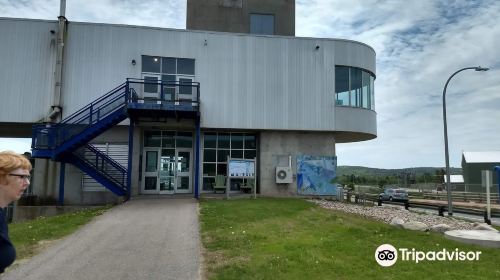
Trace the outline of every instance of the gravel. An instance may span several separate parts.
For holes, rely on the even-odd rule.
[[[309,200],[314,203],[315,203],[324,208],[342,211],[348,213],[357,214],[390,224],[391,220],[396,217],[402,219],[405,223],[411,221],[416,221],[424,223],[430,227],[440,224],[444,224],[449,225],[452,229],[463,230],[469,230],[473,228],[474,224],[469,222],[453,218],[454,217],[443,217],[426,213],[410,211],[401,206],[388,205],[378,206],[364,206],[360,205],[343,203],[335,201],[323,200]]]

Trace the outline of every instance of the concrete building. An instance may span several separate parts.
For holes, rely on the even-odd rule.
[[[0,128],[2,137],[33,137],[33,157],[37,158],[33,191],[40,201],[70,204],[97,204],[117,201],[119,196],[190,194],[196,197],[212,191],[217,175],[227,176],[227,158],[256,159],[257,194],[276,196],[292,196],[300,194],[335,195],[335,188],[320,192],[307,182],[306,169],[319,164],[333,171],[336,164],[335,144],[369,140],[377,136],[374,96],[375,52],[371,47],[359,42],[335,39],[293,37],[295,1],[188,1],[188,30],[136,26],[71,22],[61,15],[58,21],[0,18],[0,58],[5,66],[0,71]],[[276,35],[250,34],[251,16],[251,14],[275,15],[273,29]],[[230,192],[238,193],[247,179],[237,178],[230,181]],[[290,167],[284,182],[277,179],[277,167]],[[335,173],[320,172],[319,180],[329,184]],[[224,22],[210,22],[224,12]],[[210,15],[198,17],[200,8]],[[299,192],[301,186],[308,187],[307,192]],[[241,21],[233,27],[234,16]],[[262,19],[265,32],[267,18]],[[242,18],[241,12],[250,16]]]
[[[242,33],[295,36],[295,0],[273,0],[269,1],[255,0],[187,0],[187,13],[186,28],[189,30],[200,30]]]
[[[485,152],[463,152],[462,157],[462,162],[461,164],[463,172],[463,177],[466,190],[472,192],[486,192],[482,186],[482,170],[489,170],[493,172],[493,184],[498,186],[498,174],[494,170],[495,166],[500,166],[500,151],[489,151]],[[490,190],[493,192],[498,192],[498,187],[494,187]]]

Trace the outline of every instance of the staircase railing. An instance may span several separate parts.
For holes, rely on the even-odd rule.
[[[181,104],[188,104],[194,107],[198,107],[200,103],[200,82],[176,81],[148,80],[143,79],[127,78],[127,85],[131,92],[134,91],[136,97],[143,100],[140,102],[149,101],[156,102],[157,100],[167,104],[169,103],[178,105]],[[152,86],[157,91],[146,93],[150,96],[145,96],[145,86]],[[189,98],[182,98],[182,95],[192,96]],[[151,96],[156,94],[156,96]],[[133,102],[137,102],[137,100]]]
[[[87,144],[73,152],[73,156],[74,155],[81,160],[91,167],[102,176],[113,182],[121,187],[125,190],[127,183],[127,171],[124,167],[107,155],[100,151],[96,148],[89,144]],[[91,176],[93,174],[88,174]]]
[[[55,124],[49,124],[33,125],[33,134],[32,147],[35,149],[53,149],[72,138],[101,120],[105,118],[114,112],[125,107],[128,101],[127,89],[127,83],[123,83],[103,96],[84,107],[66,118],[62,122]]]

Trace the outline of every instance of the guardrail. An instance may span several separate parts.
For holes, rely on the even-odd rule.
[[[487,202],[486,194],[482,193],[468,192],[452,192],[452,199],[458,201],[466,201],[483,202]],[[447,192],[419,192],[421,193],[413,192],[408,192],[410,199],[413,198],[431,199],[447,201]],[[496,203],[499,201],[499,197],[498,193],[490,193],[490,203]]]
[[[407,211],[411,208],[424,208],[433,210],[437,210],[439,216],[444,216],[444,214],[448,209],[447,205],[434,204],[434,203],[405,201],[382,201],[376,194],[360,193],[356,193],[352,194],[345,193],[345,197],[348,201],[352,202],[350,197],[354,197],[354,203],[364,203],[368,201],[375,203],[379,206],[386,204],[404,206]],[[458,213],[483,216],[485,223],[491,225],[491,220],[488,218],[486,209],[478,209],[462,207],[458,206],[454,206],[453,209],[454,212]],[[500,218],[500,211],[492,208],[490,213],[491,217]]]

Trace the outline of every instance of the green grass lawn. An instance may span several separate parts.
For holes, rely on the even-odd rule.
[[[264,198],[255,200],[249,199],[227,200],[206,200],[201,202],[201,228],[206,270],[209,279],[392,279],[500,279],[500,249],[492,249],[467,245],[448,240],[440,234],[410,231],[396,228],[389,225],[356,215],[321,208],[302,199],[279,199]],[[444,248],[452,252],[457,248],[462,251],[482,251],[479,261],[424,261],[418,263],[398,260],[392,267],[382,267],[377,264],[374,257],[376,248],[386,242],[397,248],[415,249],[421,251],[439,251]]]
[[[28,258],[37,253],[39,249],[44,247],[47,242],[61,238],[76,231],[81,226],[89,222],[94,217],[100,215],[110,207],[103,207],[73,212],[51,217],[40,217],[34,220],[9,224],[9,236],[16,249],[17,256],[17,260]]]

